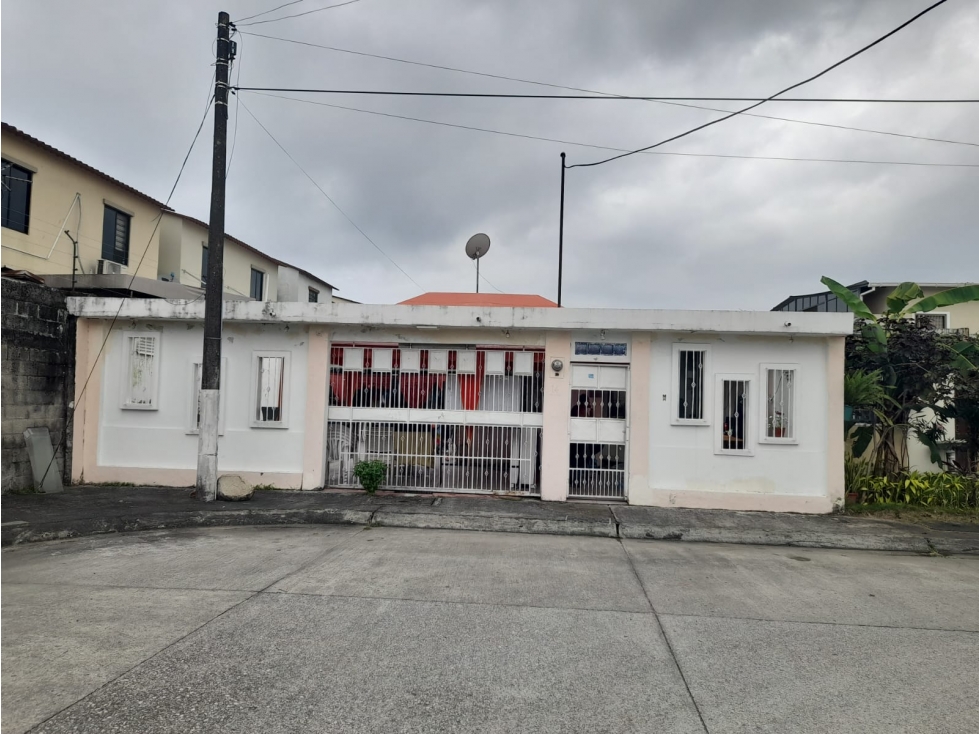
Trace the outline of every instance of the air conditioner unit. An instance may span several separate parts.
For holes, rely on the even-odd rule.
[[[98,274],[121,274],[122,272],[123,266],[119,263],[103,259],[98,260]]]

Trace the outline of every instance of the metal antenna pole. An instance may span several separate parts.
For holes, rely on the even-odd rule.
[[[476,281],[476,292],[478,295],[479,291],[479,264],[480,258],[477,258],[476,261],[477,274]]]
[[[218,17],[215,83],[211,202],[208,241],[208,267],[205,300],[205,315],[200,406],[199,444],[196,487],[198,499],[205,502],[215,501],[217,494],[218,425],[220,394],[220,375],[223,305],[223,249],[225,224],[226,156],[227,152],[228,88],[231,52],[229,13],[221,11]]]
[[[566,166],[565,161],[566,155],[563,151],[560,155],[561,161],[560,211],[559,236],[558,284],[557,295],[557,304],[561,307],[562,299],[563,267],[563,241],[564,219],[565,183],[565,178]]]

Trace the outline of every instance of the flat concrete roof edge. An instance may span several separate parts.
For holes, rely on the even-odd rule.
[[[845,336],[852,333],[854,316],[850,313],[813,313],[753,311],[641,310],[605,309],[413,306],[336,303],[276,302],[237,301],[224,303],[224,317],[227,322],[301,324],[339,326],[363,326],[432,329],[440,328],[587,331],[660,331],[702,333],[730,333],[820,336]],[[203,321],[204,301],[74,297],[68,299],[69,312],[81,318],[108,319],[118,317],[128,319],[174,321]]]

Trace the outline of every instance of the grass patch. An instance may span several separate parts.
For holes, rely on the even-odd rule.
[[[103,482],[101,483],[92,484],[89,486],[110,487],[133,487],[138,486],[131,482]]]
[[[932,507],[889,502],[875,502],[862,504],[848,504],[845,509],[846,515],[878,517],[889,519],[898,519],[911,521],[920,520],[943,521],[961,523],[979,523],[979,508]]]
[[[262,484],[260,485],[256,485],[252,488],[256,491],[275,491],[279,489],[273,484]]]

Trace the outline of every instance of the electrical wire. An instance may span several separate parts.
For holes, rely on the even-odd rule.
[[[233,160],[236,145],[239,111],[239,99],[237,94],[235,94],[236,103],[234,128],[231,147],[225,174],[226,180],[230,172],[231,164]],[[239,50],[236,61],[231,61],[237,68],[237,72],[236,83],[240,82],[241,67],[243,52],[243,43],[239,41]]]
[[[315,13],[321,12],[327,10],[342,7],[362,1],[360,0],[345,0],[347,1],[291,15],[282,16],[277,18],[255,21],[247,23],[238,23],[241,27],[277,22],[283,20],[304,16]]]
[[[614,97],[619,97],[623,95],[590,89],[557,84],[428,63],[314,43],[240,30],[240,34],[359,56],[452,72],[557,89]],[[864,128],[768,115],[748,112],[744,116],[790,123],[824,127],[866,133],[936,142],[979,147],[979,143],[967,142],[870,129]],[[732,110],[693,104],[660,100],[649,100],[660,104],[716,112],[726,114]]]
[[[628,152],[629,149],[533,135],[511,132],[396,114],[278,95],[255,92],[256,95],[341,110],[458,129],[515,138],[617,152]],[[877,160],[788,157],[678,152],[671,151],[644,151],[643,154],[666,156],[775,161],[780,162],[809,162],[908,166],[968,168],[979,168],[979,163],[943,163]]]
[[[249,16],[244,17],[232,23],[240,22],[253,19],[276,11],[286,7],[304,2],[304,0],[291,0],[291,2],[287,2],[271,9]]]
[[[125,303],[131,296],[133,284],[159,228],[165,212],[169,209],[169,204],[185,169],[188,160],[196,144],[213,102],[213,95],[211,101],[207,106],[190,146],[184,158],[170,192],[160,213],[155,219],[155,224],[131,277],[126,292],[121,300],[118,308],[111,321],[87,376],[80,390],[73,400],[74,406],[66,421],[66,427],[58,446],[54,451],[52,456],[39,484],[43,487],[48,472],[56,460],[58,451],[62,450],[76,410],[84,395]]]
[[[812,76],[785,88],[768,97],[745,108],[695,127],[689,130],[651,145],[594,162],[569,166],[566,168],[593,167],[607,163],[661,146],[722,122],[749,111],[788,92],[811,82],[821,77],[886,40],[936,8],[944,4],[948,0],[937,0],[937,1],[887,33]]]
[[[379,252],[386,258],[409,280],[423,292],[424,288],[419,284],[358,225],[312,177],[254,114],[243,101],[241,105],[276,145],[291,161],[344,218]]]
[[[235,85],[230,90],[318,94],[338,94],[384,96],[462,98],[561,100],[628,101],[748,101],[757,103],[745,109],[751,109],[765,102],[836,103],[855,103],[942,104],[979,103],[979,98],[874,98],[774,97],[656,96],[558,95],[502,93],[446,92],[344,89],[263,87],[244,87]],[[734,117],[744,111],[737,111],[728,116]],[[809,80],[814,79],[834,67],[829,68]],[[722,118],[711,123],[715,124],[727,118]]]
[[[475,270],[476,269],[479,280],[480,279],[499,293],[505,293],[492,283],[480,270],[476,265],[475,261],[471,261]]]

